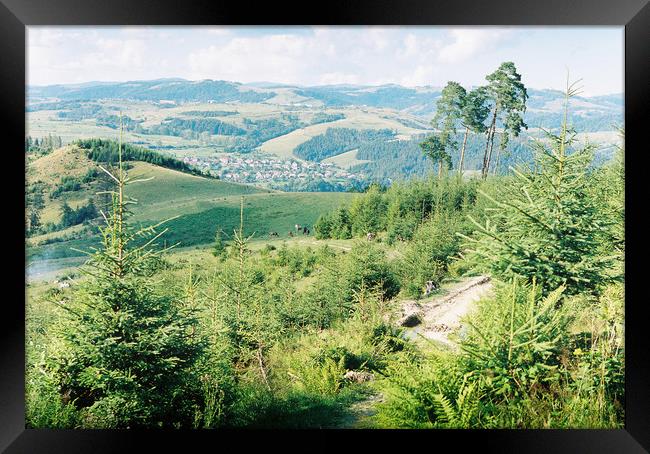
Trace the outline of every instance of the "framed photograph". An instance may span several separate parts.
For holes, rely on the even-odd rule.
[[[387,436],[491,452],[648,452],[650,448],[650,390],[643,293],[633,288],[643,281],[641,259],[641,178],[647,167],[642,140],[648,109],[650,6],[643,0],[572,2],[495,1],[332,2],[315,9],[222,2],[0,1],[2,97],[9,148],[7,198],[17,210],[5,230],[26,237],[14,254],[26,267],[7,266],[7,287],[20,287],[4,304],[0,447],[8,452],[108,452],[186,449],[190,442],[217,448],[227,441],[310,448],[316,440],[383,444]],[[25,187],[22,201],[14,188]]]

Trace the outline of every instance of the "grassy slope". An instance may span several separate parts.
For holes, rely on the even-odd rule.
[[[228,197],[272,192],[268,190],[248,185],[238,184],[191,175],[141,162],[136,162],[128,172],[128,176],[134,180],[153,178],[147,181],[135,182],[127,186],[126,192],[128,196],[136,199],[138,203],[132,206],[134,221],[146,220],[153,221],[159,220],[174,216],[199,212]]]
[[[61,182],[62,177],[67,176],[78,178],[82,176],[91,168],[97,168],[97,165],[87,158],[85,153],[76,146],[65,146],[33,161],[28,164],[26,178],[29,184],[40,181],[46,184],[45,206],[41,214],[41,223],[51,222],[56,223],[60,221],[60,208],[64,201],[74,208],[84,203],[96,192],[91,185],[85,184],[82,190],[78,191],[65,193],[59,198],[50,200],[47,192]]]
[[[353,194],[345,193],[273,193],[269,194],[257,194],[246,197],[244,207],[244,233],[248,235],[255,234],[255,238],[268,238],[269,232],[276,232],[282,237],[287,237],[289,231],[294,229],[295,224],[307,225],[311,228],[321,213],[333,210],[343,202],[350,199]],[[166,237],[168,242],[175,242],[180,241],[182,245],[189,245],[200,244],[212,241],[217,228],[221,228],[228,234],[232,234],[233,230],[239,227],[240,197],[236,196],[222,199],[212,207],[198,213],[185,215],[173,220],[168,223],[169,231]]]
[[[179,216],[167,223],[170,231],[164,236],[168,244],[179,242],[185,246],[209,243],[213,240],[217,226],[229,233],[239,225],[239,205],[241,196],[245,196],[245,231],[249,234],[255,233],[257,237],[265,237],[273,230],[285,237],[296,223],[312,226],[321,213],[333,209],[343,201],[351,199],[352,193],[280,193],[245,185],[229,183],[191,175],[137,161],[129,172],[130,177],[137,179],[154,177],[151,181],[136,182],[127,187],[127,194],[139,202],[131,206],[133,223],[152,224],[175,216]],[[30,163],[29,179],[57,183],[63,174],[82,175],[90,166],[95,165],[70,146]],[[31,260],[50,259],[78,256],[82,254],[70,248],[86,250],[97,243],[97,239],[87,237],[40,246],[28,247],[28,255]],[[46,201],[45,211],[54,222],[58,221],[62,199],[70,202],[87,200],[94,192],[94,188],[89,186],[52,202]],[[37,243],[51,236],[58,236],[74,231],[74,227],[56,235],[43,235],[31,239],[29,243]]]
[[[332,163],[340,167],[347,169],[355,165],[370,162],[372,161],[367,160],[361,160],[357,159],[358,149],[354,149],[328,158],[322,160],[323,163]]]

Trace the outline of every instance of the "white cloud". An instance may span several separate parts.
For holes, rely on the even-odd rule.
[[[436,67],[432,64],[422,64],[424,65],[419,65],[407,75],[403,77],[399,80],[399,84],[406,86],[418,86],[431,85],[433,80],[435,80],[434,76],[436,75]]]
[[[355,74],[349,74],[338,72],[334,72],[332,73],[326,73],[321,76],[318,81],[318,85],[327,85],[350,84],[359,84],[360,82],[359,76]]]
[[[198,78],[220,78],[246,81],[261,80],[280,81],[298,76],[300,58],[305,56],[305,52],[308,46],[303,39],[289,35],[271,35],[259,38],[236,38],[231,40],[223,46],[213,45],[190,53],[188,57],[189,66],[193,74]]]
[[[528,86],[547,87],[553,80],[558,64],[571,64],[572,70],[584,77],[586,86],[594,88],[594,92],[617,92],[622,85],[622,32],[579,28],[519,29],[490,27],[460,28],[420,27],[383,27],[318,26],[311,27],[28,27],[28,76],[30,84],[47,84],[102,80],[119,81],[168,77],[183,77],[189,79],[220,79],[244,82],[261,81],[306,85],[347,83],[354,84],[376,84],[397,83],[408,86],[443,85],[451,79],[468,86],[484,83],[484,77],[504,61],[514,61]]]
[[[87,64],[113,65],[117,64],[138,67],[152,63],[146,61],[147,53],[147,49],[146,42],[141,39],[128,39],[124,40],[114,39],[99,39],[97,43],[98,52],[93,54],[91,58],[86,58]]]
[[[207,30],[206,29],[206,33],[210,35],[217,36],[227,36],[231,34],[231,31],[225,28],[212,28]]]
[[[458,63],[463,62],[485,51],[494,50],[497,44],[505,38],[511,33],[507,30],[471,28],[465,29],[455,29],[450,31],[452,42],[445,45],[438,51],[438,60],[443,63]]]

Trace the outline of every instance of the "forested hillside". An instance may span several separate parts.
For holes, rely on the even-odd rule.
[[[393,131],[387,129],[379,130],[357,130],[341,128],[330,128],[322,135],[316,136],[297,146],[294,150],[294,154],[298,157],[312,161],[320,161],[326,158],[337,155],[352,149],[357,148],[364,144],[377,141],[381,138],[386,139],[390,138],[394,135]]]
[[[72,85],[59,85],[43,87],[31,87],[28,92],[29,97],[36,97],[59,98],[63,100],[120,99],[149,100],[157,101],[162,100],[172,100],[181,102],[196,101],[210,101],[226,102],[231,101],[254,102],[260,102],[273,97],[273,93],[261,93],[251,90],[241,90],[241,84],[229,82],[208,80],[192,82],[181,79],[161,79],[149,81],[133,81],[122,83],[104,83]]]

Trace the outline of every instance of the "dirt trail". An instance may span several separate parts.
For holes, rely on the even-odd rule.
[[[455,344],[447,336],[461,327],[461,319],[472,307],[475,302],[491,293],[493,286],[489,276],[478,276],[466,279],[455,285],[443,295],[437,295],[428,300],[423,301],[405,300],[401,302],[401,316],[397,324],[405,323],[409,326],[406,330],[406,338],[415,339],[419,334],[428,339],[435,340],[455,348]],[[364,428],[369,420],[376,412],[376,404],[381,402],[385,399],[381,393],[373,394],[351,406],[349,414],[336,426],[340,428]]]
[[[454,343],[449,339],[448,335],[460,328],[462,317],[466,315],[476,301],[489,294],[492,289],[492,283],[489,276],[477,276],[465,280],[452,288],[446,295],[437,297],[425,302],[403,301],[401,324],[408,327],[406,331],[407,337],[412,339],[420,335],[428,339],[435,340],[453,347]]]

